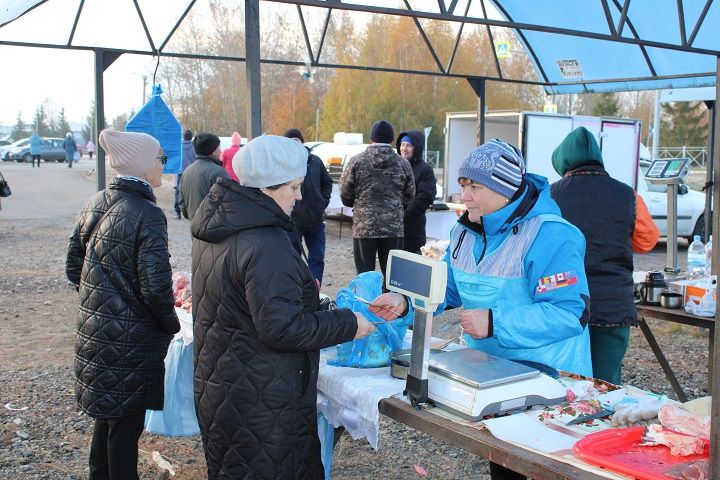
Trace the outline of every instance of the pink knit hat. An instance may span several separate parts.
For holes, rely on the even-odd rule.
[[[99,139],[100,145],[108,155],[110,167],[122,175],[127,175],[142,178],[157,163],[160,150],[160,144],[155,138],[145,133],[133,132],[123,132],[112,129],[106,129],[100,132]]]
[[[231,145],[240,146],[242,138],[238,132],[234,132],[231,137]]]

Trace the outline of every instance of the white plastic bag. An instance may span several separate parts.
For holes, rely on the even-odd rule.
[[[715,289],[713,285],[713,288],[709,288],[706,293],[702,298],[700,303],[698,304],[693,301],[687,301],[685,308],[686,312],[699,316],[708,317],[715,317],[716,308]]]

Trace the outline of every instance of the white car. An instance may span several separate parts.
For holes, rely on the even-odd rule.
[[[25,147],[29,144],[30,138],[24,138],[7,145],[0,147],[0,159],[3,161],[9,161],[10,159],[9,152],[13,149],[19,147]]]
[[[701,235],[704,239],[704,222],[705,194],[691,189],[685,185],[680,185],[678,190],[677,207],[677,236],[686,238],[691,241],[693,235]],[[637,192],[642,197],[650,212],[655,223],[660,231],[661,236],[667,236],[667,185],[647,183],[644,176],[650,164],[648,160],[640,159],[640,174],[638,178]]]

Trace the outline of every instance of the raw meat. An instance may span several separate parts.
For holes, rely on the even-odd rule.
[[[175,300],[175,306],[183,309],[191,313],[192,306],[191,275],[186,272],[174,272],[172,276],[173,284],[173,292]]]
[[[698,461],[688,462],[675,465],[667,471],[666,471],[664,475],[670,478],[678,480],[704,480],[709,478],[709,460],[700,460]]]
[[[663,427],[678,432],[707,439],[710,439],[710,429],[711,425],[710,416],[697,415],[689,412],[679,405],[667,404],[662,407],[658,413],[658,418]]]
[[[674,456],[685,456],[704,453],[705,443],[702,439],[665,430],[662,425],[648,425],[642,439],[644,443],[638,444],[642,446],[649,446],[664,445],[670,448],[670,454]]]

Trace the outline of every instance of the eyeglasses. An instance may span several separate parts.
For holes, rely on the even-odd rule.
[[[161,163],[163,166],[167,164],[168,156],[163,154],[163,155],[158,156],[157,158]]]

